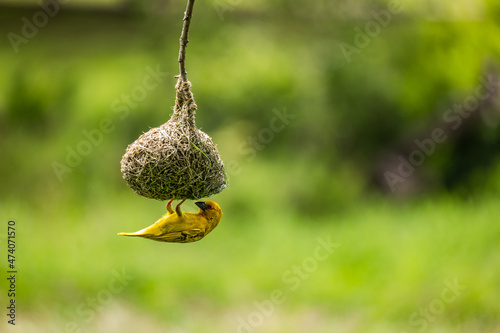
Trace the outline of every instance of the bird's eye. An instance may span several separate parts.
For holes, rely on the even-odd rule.
[[[212,209],[214,208],[210,205],[208,205],[208,209]]]

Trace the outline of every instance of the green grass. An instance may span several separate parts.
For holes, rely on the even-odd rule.
[[[497,247],[500,226],[494,222],[500,211],[494,198],[475,203],[463,203],[445,199],[400,207],[373,203],[341,215],[312,218],[291,212],[286,206],[248,202],[259,207],[254,214],[241,214],[238,209],[228,208],[218,228],[204,240],[191,244],[170,244],[116,236],[119,231],[135,231],[148,225],[163,213],[163,204],[128,194],[123,196],[92,202],[79,209],[56,202],[49,207],[31,209],[20,204],[2,203],[2,210],[17,221],[18,239],[19,298],[19,328],[27,332],[32,324],[40,332],[50,332],[51,327],[64,331],[66,322],[74,322],[85,332],[134,332],[140,327],[152,331],[235,332],[240,318],[245,318],[258,309],[254,302],[266,303],[274,289],[282,290],[285,299],[254,331],[263,332],[302,332],[306,328],[312,332],[379,332],[419,331],[420,326],[410,324],[410,316],[440,297],[448,282],[456,281],[467,288],[428,323],[427,332],[493,332],[499,329],[498,291],[500,262]],[[318,245],[318,236],[340,245],[324,261],[317,261],[317,268],[297,274],[290,270],[311,260]],[[123,271],[133,277],[120,291],[106,296],[113,273]],[[234,191],[229,189],[217,198],[224,209]],[[85,305],[88,299],[101,295],[105,301],[96,305]],[[184,208],[194,210],[194,204],[188,203]]]
[[[396,124],[387,128],[409,134],[415,123],[422,121],[453,91],[474,88],[484,51],[476,51],[477,35],[498,32],[492,18],[475,26],[410,20],[391,25],[347,67],[337,43],[353,41],[356,21],[333,20],[328,11],[297,11],[293,16],[281,11],[269,12],[270,20],[256,12],[244,18],[245,10],[260,5],[263,1],[240,3],[220,21],[212,3],[200,3],[199,14],[193,24],[188,56],[189,75],[198,106],[197,124],[213,138],[226,164],[234,161],[238,167],[229,174],[229,188],[213,198],[224,210],[223,222],[206,238],[194,244],[169,244],[117,236],[118,232],[136,231],[155,222],[165,211],[164,203],[135,196],[120,177],[119,161],[127,145],[148,129],[166,121],[173,109],[180,19],[185,4],[171,2],[167,16],[144,18],[77,12],[61,13],[15,54],[6,39],[0,49],[3,61],[0,76],[0,150],[4,159],[0,166],[0,246],[4,252],[8,219],[17,221],[18,324],[8,328],[4,317],[1,332],[135,332],[237,332],[242,320],[257,320],[257,327],[239,332],[348,332],[451,332],[500,332],[499,215],[500,166],[494,172],[476,171],[489,185],[479,189],[490,194],[462,200],[444,195],[403,203],[368,198],[366,171],[373,161],[362,163],[348,155],[377,152],[372,129],[386,135],[383,115]],[[75,149],[85,138],[82,132],[97,129],[102,119],[110,119],[116,129],[104,135],[101,143],[59,182],[51,162],[65,163],[67,147]],[[143,82],[148,67],[157,68],[170,74],[123,118],[112,105]],[[297,116],[254,156],[241,150],[250,138],[271,125],[273,109],[286,110]],[[20,32],[22,16],[33,16],[27,8],[2,12],[5,31]],[[314,260],[319,238],[339,244],[324,260]],[[453,301],[444,303],[441,299],[453,281],[465,287]],[[424,321],[420,311],[443,303],[444,307]],[[276,290],[283,293],[280,304],[268,305]],[[487,42],[483,47],[498,56],[498,44]],[[123,272],[134,279],[116,282],[116,275]],[[2,288],[0,304],[7,304],[7,295]],[[194,211],[195,205],[187,201],[183,209]],[[447,153],[436,153],[434,158],[447,159]],[[259,316],[259,306],[270,314]],[[279,9],[280,2],[265,4]],[[290,4],[289,11],[302,4]]]

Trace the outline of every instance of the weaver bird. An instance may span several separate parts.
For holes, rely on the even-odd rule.
[[[194,203],[200,208],[197,213],[182,212],[180,206],[184,200],[179,203],[174,211],[171,204],[173,200],[170,200],[166,206],[168,212],[164,215],[152,225],[134,233],[119,233],[118,235],[141,237],[159,241],[170,242],[187,243],[197,241],[201,239],[211,232],[218,224],[222,217],[222,212],[220,206],[216,203],[212,201],[202,201]]]

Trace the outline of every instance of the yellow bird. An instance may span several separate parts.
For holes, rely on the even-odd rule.
[[[185,200],[181,201],[176,207],[174,212],[171,204],[173,200],[170,200],[166,206],[168,212],[164,215],[152,225],[134,233],[119,233],[118,235],[130,236],[147,238],[158,241],[185,243],[194,242],[200,240],[212,231],[218,224],[222,217],[222,212],[220,206],[216,203],[212,201],[202,201],[194,203],[200,208],[197,213],[182,212],[180,206]]]

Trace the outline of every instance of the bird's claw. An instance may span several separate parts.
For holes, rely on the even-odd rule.
[[[176,204],[176,208],[175,209],[178,216],[182,216],[182,212],[180,208],[180,207],[185,201],[185,199],[183,200],[177,205]]]

